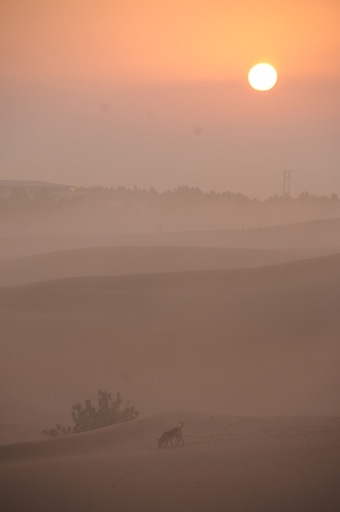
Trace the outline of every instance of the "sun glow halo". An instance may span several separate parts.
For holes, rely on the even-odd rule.
[[[248,79],[249,83],[253,89],[260,91],[267,91],[274,87],[277,81],[277,73],[274,67],[269,64],[265,63],[259,63],[251,68],[248,74]]]

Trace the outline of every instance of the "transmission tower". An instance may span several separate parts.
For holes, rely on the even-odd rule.
[[[290,197],[291,185],[291,175],[295,172],[292,170],[286,170],[284,171],[283,172],[283,197],[289,198]]]

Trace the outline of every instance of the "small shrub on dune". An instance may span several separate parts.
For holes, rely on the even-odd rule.
[[[139,413],[128,401],[123,407],[123,401],[119,392],[114,399],[111,393],[101,389],[98,392],[97,407],[93,406],[90,399],[86,399],[84,404],[79,403],[72,406],[72,412],[73,426],[64,427],[59,424],[52,428],[43,430],[43,434],[54,437],[61,435],[72,434],[88,431],[107,426],[119,423],[131,421],[137,418]]]
[[[59,435],[65,435],[70,434],[72,433],[72,429],[69,425],[69,427],[64,427],[59,424],[56,424],[56,426],[49,429],[44,429],[43,432],[44,434],[49,436],[51,437],[55,437]]]

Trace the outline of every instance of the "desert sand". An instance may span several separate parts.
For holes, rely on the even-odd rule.
[[[340,465],[340,418],[250,418],[182,412],[159,415],[83,434],[35,443],[24,443],[0,448],[1,504],[7,512],[55,511],[76,512],[121,510],[126,512],[143,511],[186,511],[226,510],[252,512],[256,511],[301,512],[335,512],[340,506],[340,490],[338,484]],[[158,450],[156,437],[180,419],[184,421],[184,446]]]
[[[1,381],[0,408],[0,502],[6,511],[81,511],[198,510],[334,512],[340,507],[338,480],[340,465],[339,349],[340,257],[331,246],[314,249],[307,245],[288,249],[284,249],[165,247],[88,247],[49,253],[18,256],[0,263]],[[88,398],[95,400],[98,388],[121,393],[124,400],[130,400],[140,411],[140,417],[133,422],[57,439],[46,438],[41,431],[58,423],[69,425],[71,406]],[[185,446],[158,450],[157,437],[183,420]]]
[[[338,334],[340,326],[338,307],[340,300],[340,255],[258,268],[103,277],[73,278],[0,288],[0,318],[2,329],[1,358],[1,407],[8,417],[14,417],[23,404],[40,416],[46,414],[46,422],[53,415],[62,422],[68,420],[72,404],[94,396],[99,388],[120,391],[125,399],[131,399],[145,415],[179,409],[193,409],[236,415],[340,415],[338,392],[340,382],[337,362],[339,358]],[[13,438],[13,421],[2,428],[2,442],[28,440],[25,431]],[[40,425],[37,433],[51,424]]]

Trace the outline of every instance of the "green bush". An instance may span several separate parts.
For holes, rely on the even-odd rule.
[[[90,399],[85,400],[84,404],[79,403],[72,406],[72,412],[73,426],[65,427],[58,424],[53,428],[43,430],[43,434],[53,437],[64,434],[77,433],[88,431],[103,427],[136,419],[139,413],[128,401],[122,408],[122,399],[119,392],[113,399],[112,394],[104,390],[100,389],[98,392],[98,402],[97,407],[93,406]]]

